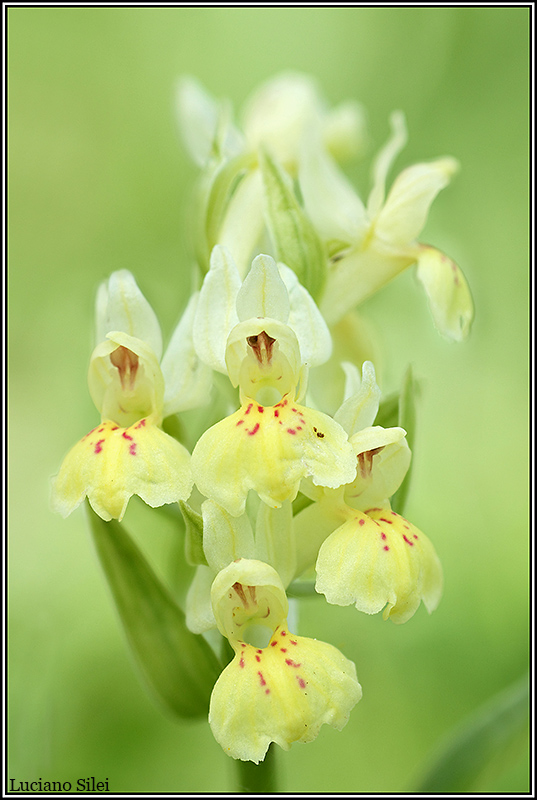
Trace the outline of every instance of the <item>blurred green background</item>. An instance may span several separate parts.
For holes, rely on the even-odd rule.
[[[233,765],[213,739],[206,721],[176,723],[163,716],[140,687],[80,509],[65,521],[49,511],[49,481],[67,450],[99,419],[87,392],[86,371],[91,350],[94,294],[98,283],[114,269],[130,268],[170,334],[185,303],[190,263],[185,221],[196,171],[182,148],[174,122],[173,93],[176,78],[186,72],[197,76],[214,95],[230,97],[237,109],[258,83],[287,68],[313,74],[330,104],[353,97],[368,110],[372,155],[387,138],[389,111],[401,107],[408,117],[409,141],[395,169],[449,153],[461,160],[462,171],[435,203],[421,239],[445,250],[463,269],[473,290],[477,315],[469,342],[461,346],[445,343],[434,330],[422,292],[410,270],[361,307],[377,334],[383,355],[380,371],[384,391],[397,387],[409,361],[423,385],[412,487],[406,515],[432,539],[445,567],[445,596],[431,618],[422,607],[403,627],[313,599],[302,604],[300,633],[333,643],[355,662],[365,695],[341,734],[325,726],[316,742],[278,753],[285,791],[410,792],[440,740],[478,706],[526,672],[528,655],[528,8],[478,8],[282,8],[17,8],[8,9],[9,105],[9,686],[10,738],[8,776],[18,780],[107,780],[113,792],[220,792],[233,790]],[[527,763],[520,748],[481,780],[480,791],[528,791]],[[166,553],[171,531],[149,527],[139,539],[149,551]],[[363,193],[367,188],[367,169],[361,163],[348,169]],[[124,522],[140,510],[134,500]]]

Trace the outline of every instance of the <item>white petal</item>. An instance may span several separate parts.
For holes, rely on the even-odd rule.
[[[241,280],[235,264],[228,250],[217,245],[212,249],[210,269],[205,278],[201,289],[195,317],[193,333],[195,350],[203,361],[218,372],[226,373],[225,356],[226,341],[231,330],[238,322],[236,311],[236,298],[241,285]]]
[[[398,111],[392,113],[390,120],[392,131],[391,137],[379,153],[375,161],[373,168],[373,187],[369,196],[367,206],[367,211],[370,219],[374,219],[380,210],[384,201],[386,178],[389,170],[393,162],[399,153],[404,147],[407,141],[407,133],[405,119],[402,112]]]
[[[358,390],[349,395],[333,417],[346,431],[349,436],[371,426],[374,421],[378,411],[381,393],[376,381],[374,366],[371,362],[365,361],[362,368],[362,379]],[[347,385],[356,383],[356,375],[351,364],[344,364],[348,371]],[[347,397],[347,386],[345,394]]]
[[[228,122],[225,126],[225,131],[218,131],[221,114],[221,110],[218,104],[205,90],[197,80],[189,76],[184,76],[178,83],[176,96],[177,100],[177,117],[186,148],[194,161],[200,166],[204,166],[210,158],[217,135],[220,134],[222,155],[229,157],[238,154],[243,148],[242,137],[235,127]]]
[[[412,241],[418,236],[425,224],[430,207],[438,192],[446,186],[458,168],[458,163],[454,158],[447,157],[431,163],[420,163],[405,169],[396,179],[390,191],[385,204],[378,216],[375,226],[375,234],[381,239],[394,245],[404,245]]]
[[[155,313],[138,287],[132,274],[127,270],[121,270],[111,274],[110,278],[101,284],[97,293],[96,306],[96,345],[105,340],[108,333],[112,331],[120,331],[145,342],[149,345],[159,361],[162,353],[162,337],[159,323]]]
[[[309,293],[299,282],[295,272],[284,264],[280,263],[278,265],[281,277],[287,288],[290,304],[290,310],[288,322],[289,327],[293,329],[298,339],[302,362],[314,367],[329,360],[332,350],[332,341],[328,327],[315,302]]]
[[[290,307],[288,291],[274,260],[271,256],[262,254],[255,258],[238,294],[236,306],[238,318],[241,322],[255,317],[270,318],[284,323],[288,321]]]
[[[195,350],[193,338],[193,325],[199,292],[192,296],[182,317],[174,332],[161,364],[165,382],[164,411],[164,417],[188,409],[204,406],[209,402],[212,383],[212,371],[210,367],[201,361]]]

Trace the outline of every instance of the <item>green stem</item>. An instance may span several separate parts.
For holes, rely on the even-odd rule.
[[[250,761],[236,761],[238,772],[238,789],[239,793],[259,794],[263,795],[277,793],[276,787],[277,783],[275,752],[274,744],[271,744],[268,750],[264,760],[257,765]]]

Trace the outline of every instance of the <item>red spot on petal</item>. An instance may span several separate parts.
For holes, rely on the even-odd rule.
[[[271,644],[272,648],[273,647],[277,645],[277,642],[276,641],[272,641]]]
[[[265,694],[268,694],[266,695],[270,694],[270,689],[265,689]]]
[[[286,636],[287,634],[288,633],[284,630],[282,630],[281,633],[282,636]]]
[[[286,651],[287,653],[287,648],[280,648],[280,651],[285,653]]]
[[[104,427],[100,427],[102,428],[99,428],[98,432],[102,432],[104,429]]]
[[[238,426],[244,423],[244,421],[245,420],[241,419],[235,424]]]
[[[245,415],[249,414],[252,407],[253,407],[253,403],[250,403],[244,413],[245,413]]]
[[[258,649],[255,651],[259,654],[261,654],[263,652],[262,649]]]
[[[126,431],[125,430],[122,434],[123,438],[124,438],[131,441],[133,440],[133,437],[129,435],[128,435]]]
[[[115,426],[113,427],[109,430],[113,431],[117,430],[119,427],[120,426]]]
[[[393,511],[391,511],[391,514],[397,516],[397,513]]]
[[[386,551],[389,551],[390,547],[389,549],[389,546],[384,546],[384,548],[382,548]]]
[[[244,658],[241,656],[240,660],[239,665],[241,668],[244,668],[245,665]]]
[[[365,524],[365,519],[361,518],[359,521],[359,525],[362,526]]]
[[[129,453],[134,456],[136,455],[136,447],[137,447],[136,443],[133,442],[130,446],[129,449]]]
[[[302,677],[297,676],[297,680],[301,689],[303,689],[306,687],[306,683]]]
[[[258,406],[258,412],[260,413],[264,413],[264,407],[262,406]]]
[[[392,521],[390,520],[388,520],[384,518],[380,518],[379,517],[380,521],[386,522],[388,524],[392,524]]]
[[[298,668],[302,665],[299,663],[294,662],[292,659],[286,659],[285,663],[290,666],[296,668]]]
[[[297,412],[297,409],[293,407],[292,410],[292,412],[296,412],[295,413]]]
[[[289,640],[291,644],[296,645],[298,644],[298,642],[294,640]]]
[[[94,452],[96,454],[100,453],[103,450],[102,445],[105,441],[105,439],[100,439],[102,440],[98,440],[95,445]]]
[[[274,410],[274,417],[279,417],[279,412],[278,410]]]
[[[403,538],[408,545],[413,546],[414,544],[414,542],[410,541],[405,534],[403,534]]]
[[[260,656],[258,655],[255,656],[257,662],[259,663],[261,660]]]
[[[248,435],[252,436],[256,434],[260,427],[260,424],[258,423],[257,422],[253,428],[254,429],[248,430]]]
[[[383,532],[381,532],[381,536],[382,540],[386,540],[387,537],[385,533]]]
[[[298,431],[302,430],[302,427],[299,426],[298,425],[296,430]]]
[[[261,672],[259,671],[258,670],[258,675],[260,679],[260,682],[261,686],[265,686],[266,684],[266,682]]]
[[[135,427],[135,429],[138,429],[145,426],[146,424],[146,419],[142,419]]]
[[[413,534],[413,538],[417,540],[419,537],[415,534]]]
[[[289,428],[288,430],[287,428],[287,432],[290,434],[295,435],[296,433],[297,432],[293,429]]]

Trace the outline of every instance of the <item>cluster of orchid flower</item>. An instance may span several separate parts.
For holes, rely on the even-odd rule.
[[[422,600],[429,613],[437,607],[442,589],[441,565],[428,538],[389,504],[408,472],[411,456],[404,427],[376,425],[381,397],[372,362],[357,366],[339,357],[356,305],[413,263],[428,296],[435,324],[446,337],[462,341],[470,326],[473,305],[465,279],[456,264],[439,251],[416,242],[432,201],[457,168],[452,157],[415,165],[399,174],[385,198],[386,173],[407,139],[402,113],[392,115],[392,134],[374,162],[372,191],[365,206],[340,170],[336,160],[359,152],[364,138],[363,112],[351,102],[327,112],[311,79],[300,75],[283,75],[263,86],[246,108],[242,132],[233,125],[228,105],[215,102],[192,78],[181,81],[178,94],[179,121],[188,150],[201,168],[193,227],[198,284],[161,360],[162,338],[157,318],[129,271],[117,271],[99,289],[96,307],[97,343],[89,366],[89,389],[102,421],[68,453],[53,484],[53,506],[66,517],[86,498],[101,520],[122,519],[132,494],[152,507],[179,503],[185,522],[188,559],[197,568],[186,598],[186,623],[192,634],[212,640],[217,629],[236,654],[222,669],[210,697],[209,721],[216,740],[232,758],[260,762],[272,741],[287,750],[294,741],[313,741],[323,722],[341,730],[362,694],[354,664],[330,644],[296,635],[288,626],[288,587],[313,576],[316,590],[331,604],[346,605],[402,623],[412,617]],[[191,432],[192,452],[162,429],[168,417],[195,408],[207,409]],[[322,410],[322,392],[314,389],[332,378],[335,367],[345,375],[344,391],[331,415]]]

